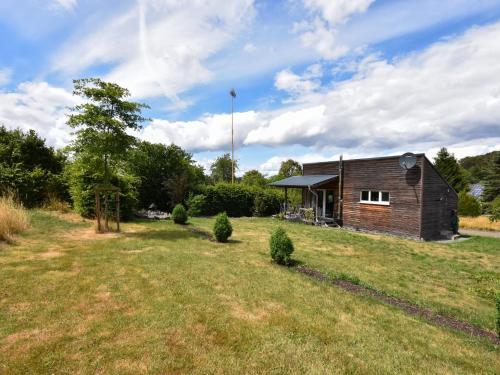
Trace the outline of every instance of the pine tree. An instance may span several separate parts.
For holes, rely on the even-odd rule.
[[[488,170],[486,177],[484,181],[484,190],[482,198],[486,202],[493,201],[496,197],[500,196],[500,153],[495,156],[495,157]]]
[[[458,192],[466,189],[467,185],[467,180],[463,169],[458,162],[454,155],[449,153],[447,149],[443,147],[440,150],[434,160],[434,165],[443,178]]]

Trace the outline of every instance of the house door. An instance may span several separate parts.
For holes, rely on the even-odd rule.
[[[333,218],[334,214],[334,192],[331,190],[327,190],[325,193],[325,209],[324,216],[329,218]]]

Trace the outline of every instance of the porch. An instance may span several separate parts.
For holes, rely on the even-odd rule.
[[[292,176],[270,184],[270,186],[284,189],[285,194],[285,198],[281,208],[281,212],[286,220],[299,221],[311,224],[337,226],[337,217],[336,213],[338,194],[338,175],[306,175],[304,176]],[[301,204],[293,204],[289,201],[288,196],[289,189],[300,189],[302,196]]]

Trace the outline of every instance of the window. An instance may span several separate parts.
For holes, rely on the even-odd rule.
[[[362,190],[360,196],[360,202],[363,203],[374,204],[385,205],[389,205],[390,203],[390,196],[389,192],[378,191],[370,190]]]
[[[361,194],[361,201],[369,201],[369,191],[362,191]]]

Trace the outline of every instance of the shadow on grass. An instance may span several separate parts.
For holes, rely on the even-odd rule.
[[[304,266],[305,264],[304,262],[299,260],[293,259],[292,258],[287,266],[287,267],[292,268],[300,266]]]
[[[144,240],[153,240],[172,241],[176,241],[196,238],[200,238],[200,236],[192,232],[181,229],[176,229],[172,230],[170,229],[168,230],[151,230],[136,232],[124,233],[124,237],[137,239]]]
[[[228,239],[226,243],[242,243],[243,241],[238,240],[234,240],[231,238],[229,239]]]

